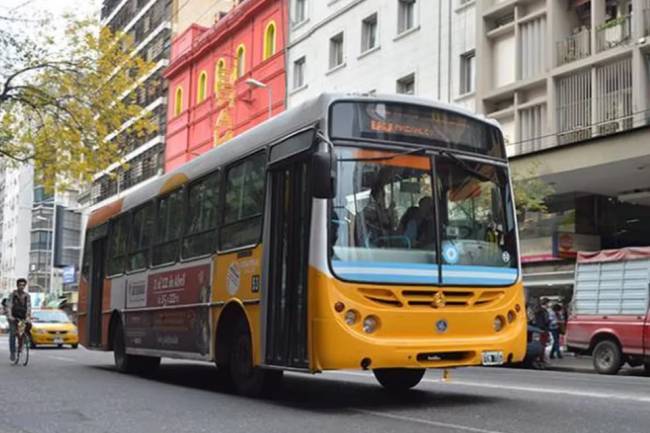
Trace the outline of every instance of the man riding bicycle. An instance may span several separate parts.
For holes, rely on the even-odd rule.
[[[10,334],[9,338],[10,356],[12,363],[15,359],[16,353],[16,341],[17,325],[19,320],[24,320],[26,323],[25,333],[29,334],[31,327],[31,301],[30,296],[25,290],[28,281],[24,278],[19,278],[16,283],[18,288],[9,295],[6,307],[7,309],[7,318],[10,324]]]

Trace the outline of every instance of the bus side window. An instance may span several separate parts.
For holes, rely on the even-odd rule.
[[[223,223],[220,235],[220,250],[227,250],[256,244],[261,239],[262,217],[264,209],[266,153],[260,152],[235,165],[231,166],[226,172],[225,187],[226,192]]]
[[[200,256],[214,252],[216,248],[218,217],[219,191],[219,172],[217,171],[190,185],[189,188],[186,212],[187,217],[182,247],[182,258],[186,259]]]
[[[131,227],[131,233],[129,238],[129,242],[127,270],[137,270],[146,268],[148,264],[148,253],[151,240],[153,228],[153,204],[149,203],[134,211]]]
[[[173,263],[178,259],[179,251],[179,241],[181,234],[183,215],[183,190],[179,189],[158,200],[158,209],[156,221],[156,234],[155,238],[156,242],[153,246],[152,261],[152,265],[159,265],[169,263]]]
[[[110,234],[107,273],[110,277],[111,276],[120,274],[124,272],[125,263],[127,255],[127,239],[129,231],[129,225],[131,214],[125,214],[116,219],[111,222],[111,229]]]

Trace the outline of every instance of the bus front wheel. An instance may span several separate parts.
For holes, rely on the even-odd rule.
[[[374,369],[373,372],[379,383],[387,390],[395,392],[406,391],[416,386],[422,379],[425,373],[425,369],[390,368],[386,368],[382,369]]]
[[[241,320],[239,320],[231,343],[229,368],[232,383],[237,393],[243,395],[251,397],[259,397],[267,394],[280,383],[282,376],[282,370],[274,370],[264,369],[254,366],[250,332],[247,325]]]

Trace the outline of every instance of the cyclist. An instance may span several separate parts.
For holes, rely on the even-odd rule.
[[[11,362],[15,360],[16,352],[16,333],[18,320],[26,320],[26,329],[25,331],[28,335],[31,328],[31,300],[30,296],[25,290],[28,281],[24,278],[19,278],[16,283],[17,287],[9,296],[7,303],[7,317],[10,324],[10,335],[9,339],[10,357]]]

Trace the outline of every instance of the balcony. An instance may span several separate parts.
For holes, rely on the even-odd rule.
[[[601,52],[627,43],[631,40],[631,14],[610,20],[599,26],[596,30],[596,46],[597,52]]]
[[[582,27],[575,30],[573,35],[557,43],[557,65],[560,66],[586,57],[591,54],[591,29],[586,27]]]

